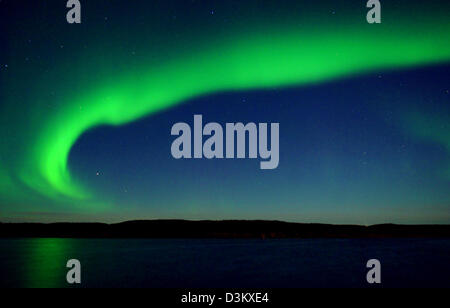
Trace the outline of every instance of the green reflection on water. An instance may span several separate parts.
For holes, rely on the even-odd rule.
[[[26,269],[24,272],[24,286],[32,288],[41,288],[62,287],[67,285],[65,276],[67,272],[66,263],[69,260],[68,253],[71,249],[74,242],[70,239],[50,238],[37,238],[28,241],[29,245],[24,245],[24,256],[27,256],[28,261],[25,265]]]

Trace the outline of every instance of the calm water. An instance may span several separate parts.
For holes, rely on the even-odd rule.
[[[82,287],[132,287],[136,286],[157,287],[368,287],[365,278],[367,270],[365,266],[368,259],[375,258],[382,262],[382,287],[450,287],[450,239],[302,239],[270,240],[130,239],[0,239],[0,285],[15,287],[68,287],[65,278],[67,271],[65,266],[68,259],[79,259],[82,266]]]

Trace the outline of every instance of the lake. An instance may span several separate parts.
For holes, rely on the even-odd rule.
[[[252,239],[80,239],[36,238],[32,239],[0,239],[0,286],[5,287],[73,287],[66,282],[66,262],[70,259],[78,259],[81,263],[81,287],[177,287],[184,288],[199,287],[208,288],[218,287],[232,288],[317,287],[374,287],[366,282],[366,262],[370,259],[378,259],[381,263],[381,287],[450,287],[450,239],[272,239],[268,240]]]

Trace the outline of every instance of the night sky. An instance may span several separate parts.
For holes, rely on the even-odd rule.
[[[188,219],[271,219],[305,222],[372,224],[377,223],[450,223],[450,25],[448,1],[382,1],[382,24],[367,24],[365,1],[128,1],[110,0],[82,1],[82,24],[66,23],[66,1],[0,1],[0,221],[91,221],[112,222],[133,219],[177,218]],[[261,171],[258,159],[174,159],[171,154],[171,126],[179,121],[193,125],[193,114],[203,114],[203,122],[280,123],[280,161],[277,169]]]

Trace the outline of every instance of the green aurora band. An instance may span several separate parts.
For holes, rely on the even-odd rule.
[[[333,28],[311,24],[303,28],[280,25],[273,25],[260,30],[230,30],[229,34],[214,38],[213,44],[209,44],[203,37],[194,42],[204,48],[185,49],[180,45],[178,56],[169,57],[155,65],[151,63],[143,63],[138,68],[90,86],[75,97],[65,97],[55,111],[45,113],[34,110],[29,112],[32,116],[17,134],[15,144],[20,144],[21,154],[11,158],[11,145],[6,141],[0,145],[0,194],[9,200],[24,199],[24,195],[31,191],[51,200],[70,200],[74,203],[96,197],[95,195],[72,178],[68,166],[69,153],[73,145],[84,132],[101,125],[122,125],[184,102],[192,98],[217,92],[275,88],[312,84],[371,72],[450,62],[450,24],[444,14],[436,18],[436,14],[420,22],[399,16],[394,23],[385,22],[380,25],[369,25],[363,20],[356,24]],[[437,129],[425,137],[449,145],[448,132]],[[39,100],[39,81],[31,92]],[[75,75],[63,79],[69,84],[79,76]],[[1,134],[7,134],[15,128],[3,129]],[[427,121],[415,119],[423,125]],[[73,63],[80,66],[84,63]]]

